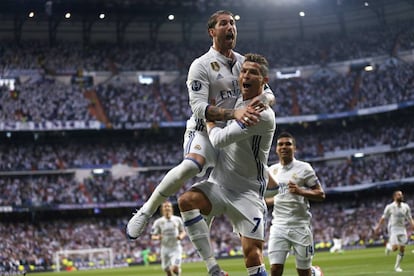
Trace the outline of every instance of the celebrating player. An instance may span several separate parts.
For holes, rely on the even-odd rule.
[[[162,217],[158,218],[154,223],[151,232],[151,238],[154,240],[161,240],[161,265],[167,276],[171,276],[175,275],[180,276],[181,274],[182,247],[180,242],[186,235],[181,217],[173,215],[173,208],[171,202],[167,201],[162,204]]]
[[[267,209],[263,196],[267,183],[267,175],[266,170],[268,157],[275,129],[275,115],[272,109],[268,108],[261,113],[260,121],[255,126],[247,126],[235,119],[224,128],[218,127],[215,122],[207,122],[208,133],[213,145],[220,150],[217,162],[208,179],[196,184],[179,198],[179,205],[186,229],[190,239],[206,263],[209,275],[226,275],[220,268],[215,259],[213,250],[210,243],[208,223],[204,220],[203,215],[207,217],[208,222],[212,216],[224,214],[231,220],[234,230],[240,237],[248,275],[263,276],[267,275],[262,254],[264,241],[265,222]],[[242,106],[247,106],[254,97],[262,94],[263,88],[268,80],[268,64],[265,58],[256,54],[247,54],[242,66],[239,80],[243,98]]]
[[[210,142],[206,131],[205,120],[217,121],[217,123],[223,126],[226,120],[235,119],[247,126],[256,124],[260,118],[260,112],[275,101],[273,92],[269,89],[251,101],[250,105],[237,109],[233,109],[240,96],[238,81],[243,56],[233,50],[236,44],[237,32],[236,24],[233,14],[228,11],[216,11],[208,21],[208,33],[212,40],[213,44],[209,51],[202,56],[194,60],[190,67],[187,81],[190,103],[193,114],[187,123],[187,127],[184,138],[184,158],[182,162],[168,172],[153,192],[151,196],[138,212],[132,217],[128,223],[126,231],[129,238],[136,239],[143,231],[149,219],[155,212],[161,203],[167,198],[178,191],[186,181],[198,174],[203,175],[208,168],[214,166],[218,155]]]
[[[313,235],[311,229],[311,217],[309,200],[320,201],[324,200],[325,194],[313,169],[310,164],[299,160],[295,159],[294,155],[296,147],[296,141],[290,133],[284,132],[277,137],[276,151],[280,162],[269,167],[269,188],[278,187],[278,193],[273,197],[267,198],[266,201],[269,205],[273,204],[272,221],[268,244],[268,250],[272,276],[279,276],[283,274],[284,266],[288,253],[292,250],[296,259],[296,269],[299,276],[310,276],[312,272],[312,257],[314,253]]]
[[[384,210],[383,214],[378,222],[377,226],[375,228],[375,233],[378,234],[382,225],[387,218],[388,220],[389,238],[389,242],[392,247],[392,251],[397,251],[399,248],[399,252],[396,258],[396,262],[394,268],[396,272],[402,272],[400,265],[404,255],[405,249],[408,239],[407,231],[405,225],[406,222],[409,222],[410,226],[414,231],[414,221],[412,217],[410,208],[408,204],[403,201],[404,197],[402,191],[398,190],[393,193],[393,202],[387,205]]]

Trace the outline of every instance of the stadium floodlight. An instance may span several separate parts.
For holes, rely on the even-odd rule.
[[[356,154],[355,152],[353,156],[356,158],[360,158],[364,157],[364,153],[362,152],[357,152]]]
[[[278,79],[282,79],[297,78],[301,76],[301,71],[297,69],[295,70],[285,70],[277,71],[276,74],[276,78]]]
[[[141,84],[145,84],[149,85],[153,83],[154,82],[154,78],[152,76],[144,75],[139,75],[138,78],[139,83]]]
[[[370,65],[368,65],[364,67],[364,70],[368,72],[373,71],[374,70],[374,66]]]
[[[95,168],[97,169],[93,169],[92,172],[94,174],[103,174],[105,172],[104,169],[100,168]]]

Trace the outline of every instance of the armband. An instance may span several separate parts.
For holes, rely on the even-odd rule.
[[[266,189],[264,194],[264,198],[268,198],[273,197],[278,193],[279,187],[274,187],[276,188],[268,188]]]

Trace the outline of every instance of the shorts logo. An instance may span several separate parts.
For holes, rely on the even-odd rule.
[[[197,150],[201,150],[201,146],[200,145],[196,145],[193,147]]]
[[[217,71],[221,70],[220,69],[220,67],[218,63],[218,62],[212,62],[210,63],[212,70]]]
[[[201,82],[197,80],[194,80],[191,85],[191,89],[194,91],[200,91],[202,86]]]

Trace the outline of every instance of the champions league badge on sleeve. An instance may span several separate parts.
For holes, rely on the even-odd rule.
[[[193,81],[192,81],[191,85],[191,89],[196,92],[201,90],[202,85],[200,81],[196,80],[195,80]]]

